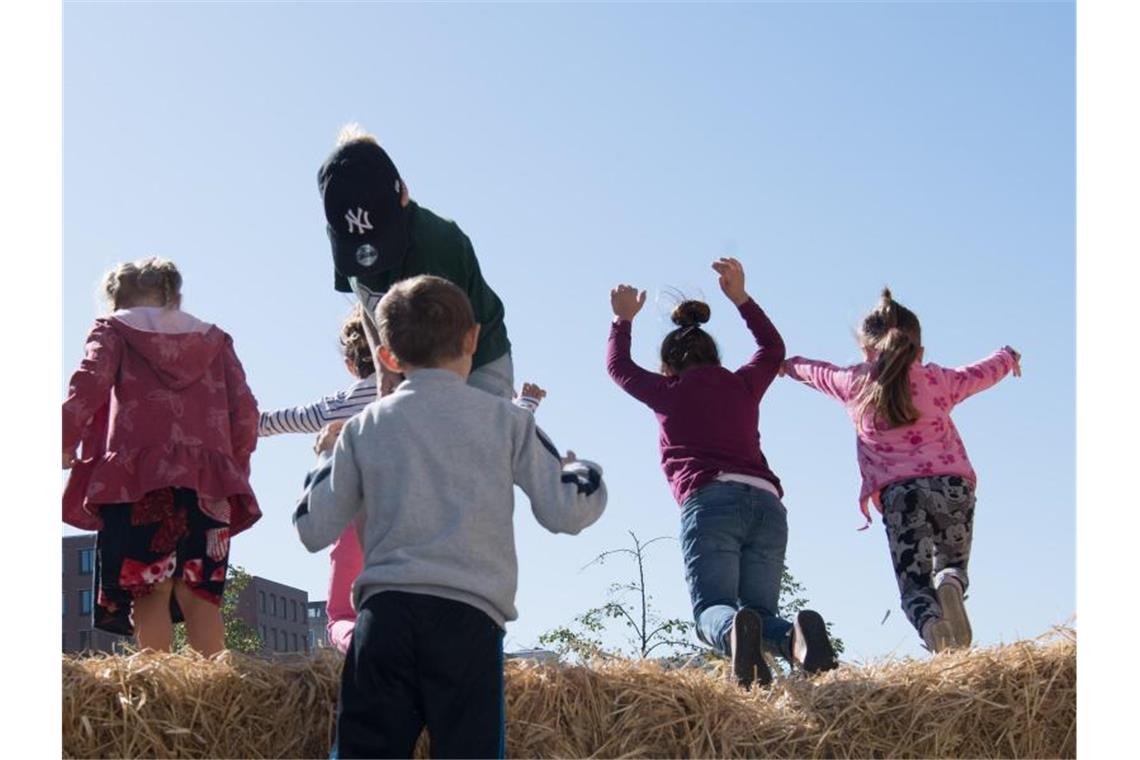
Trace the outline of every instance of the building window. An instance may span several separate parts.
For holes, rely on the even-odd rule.
[[[79,632],[79,651],[86,651],[90,649],[91,641],[91,630],[83,630]]]
[[[80,599],[80,613],[84,615],[92,614],[92,590],[88,589],[83,589],[79,591]]]
[[[305,639],[305,652],[310,653],[312,648],[315,646],[315,636],[313,632],[309,631]]]
[[[262,623],[260,626],[260,638],[263,649],[267,643],[266,630],[266,626]]]
[[[275,594],[270,594],[271,609],[271,613],[273,616],[277,616],[277,598]]]
[[[297,634],[293,633],[291,635],[292,651],[299,651],[300,647],[299,646]]]
[[[266,595],[264,591],[259,591],[260,609],[261,614],[267,611],[266,599]]]
[[[93,571],[94,549],[88,548],[79,550],[79,573],[82,575],[90,575]]]
[[[291,600],[292,621],[299,622],[298,608],[296,600]]]

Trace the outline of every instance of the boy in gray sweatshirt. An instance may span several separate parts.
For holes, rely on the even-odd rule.
[[[410,757],[421,729],[427,725],[433,757],[504,757],[505,747],[502,643],[505,623],[516,618],[517,567],[513,531],[514,485],[528,495],[535,518],[551,532],[575,534],[599,519],[607,500],[600,467],[587,461],[563,460],[527,410],[466,384],[480,329],[464,291],[438,277],[420,276],[395,284],[376,308],[382,346],[376,357],[390,369],[408,378],[390,395],[371,404],[346,424],[331,454],[323,452],[295,511],[294,524],[305,547],[315,552],[331,544],[352,520],[358,521],[365,566],[352,591],[358,619],[344,667],[337,713],[336,757]]]

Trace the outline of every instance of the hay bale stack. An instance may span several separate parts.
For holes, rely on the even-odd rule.
[[[507,663],[508,756],[523,757],[1076,757],[1076,635],[1066,628],[1047,639],[914,661],[908,660],[841,669],[814,680],[788,679],[765,691],[742,692],[717,675],[695,669],[665,670],[655,664],[622,662],[585,667]],[[85,659],[63,658],[63,748],[67,757],[328,757],[341,658],[326,650],[315,657],[272,661],[226,653],[213,660],[171,655],[99,656]]]

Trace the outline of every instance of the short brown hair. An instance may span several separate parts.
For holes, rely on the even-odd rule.
[[[464,337],[476,323],[469,299],[461,289],[447,280],[432,275],[421,275],[397,283],[384,296],[377,307],[376,315],[381,342],[403,363],[416,367],[435,367],[462,355]]]

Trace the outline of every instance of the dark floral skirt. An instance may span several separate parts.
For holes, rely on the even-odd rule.
[[[96,545],[94,627],[113,633],[129,636],[135,634],[131,613],[134,600],[151,593],[158,584],[168,579],[181,581],[194,594],[216,605],[221,605],[227,571],[229,550],[229,508],[224,501],[203,505],[194,490],[176,487],[152,491],[135,503],[109,504],[99,507],[104,526],[98,533]],[[171,618],[176,623],[185,619],[173,594],[170,599]]]

